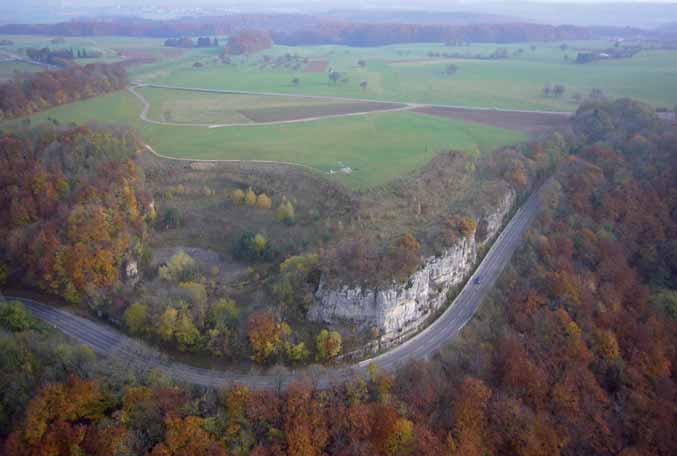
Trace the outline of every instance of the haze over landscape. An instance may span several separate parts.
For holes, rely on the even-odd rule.
[[[677,1],[385,1],[267,0],[259,3],[212,0],[25,0],[18,4],[0,0],[0,455],[246,455],[259,456],[568,455],[667,456],[677,452]]]
[[[151,0],[141,3],[130,0],[94,0],[90,1],[70,0],[26,0],[18,4],[9,2],[0,6],[0,23],[21,22],[52,22],[82,17],[138,16],[155,19],[162,19],[197,15],[201,16],[245,12],[292,13],[324,15],[338,19],[363,20],[375,22],[387,21],[445,23],[458,23],[464,20],[479,21],[485,19],[507,21],[524,21],[557,24],[634,26],[653,27],[677,22],[677,3],[669,0],[606,1],[584,0],[573,1],[551,0],[487,2],[477,0],[455,1],[425,0],[413,3],[395,3],[381,0],[361,1],[336,1],[314,0],[303,2],[292,0],[271,0],[261,3],[223,0],[199,0],[188,3],[178,0]]]

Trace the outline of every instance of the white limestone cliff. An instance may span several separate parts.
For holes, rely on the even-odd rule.
[[[445,304],[451,292],[469,276],[479,260],[479,250],[495,238],[512,210],[516,200],[514,191],[510,190],[500,200],[493,211],[480,220],[483,233],[469,238],[463,238],[440,255],[425,258],[419,270],[412,275],[406,283],[393,283],[386,287],[370,288],[343,286],[339,288],[331,288],[323,278],[315,293],[315,303],[308,312],[309,319],[331,323],[338,321],[348,321],[363,326],[377,327],[380,331],[380,343],[390,345],[395,343],[421,328],[429,316]]]

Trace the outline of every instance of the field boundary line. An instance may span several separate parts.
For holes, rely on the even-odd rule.
[[[324,174],[328,174],[326,172],[308,165],[292,162],[268,160],[244,159],[199,159],[183,157],[173,157],[162,154],[156,151],[153,147],[148,144],[144,144],[144,148],[149,151],[158,158],[169,160],[187,162],[212,163],[216,164],[221,163],[263,164],[274,165],[280,165],[298,167],[315,172],[319,172]]]
[[[262,122],[240,123],[228,123],[224,124],[214,123],[183,123],[153,120],[148,117],[148,112],[150,108],[150,102],[141,94],[134,89],[144,87],[148,87],[161,88],[150,85],[137,85],[128,87],[128,91],[137,97],[143,104],[143,108],[139,117],[142,121],[153,124],[167,126],[209,128],[209,129],[222,128],[251,127],[257,127],[275,125],[284,125],[311,122],[320,120],[329,119],[376,114],[405,111],[414,109],[420,106],[416,105],[393,102],[377,101],[377,103],[402,105],[394,108],[378,109],[341,114],[333,114],[322,116],[316,116],[287,120]],[[355,99],[354,102],[376,102],[369,100],[363,100]],[[173,89],[161,87],[168,90],[185,90],[183,89]],[[201,90],[194,90],[190,90],[201,92]]]
[[[303,94],[284,92],[276,92],[254,91],[230,89],[216,89],[189,87],[149,83],[139,81],[134,81],[134,88],[148,87],[172,90],[188,91],[210,93],[252,95],[302,98],[337,101],[362,102],[393,103],[406,105],[413,108],[428,107],[432,107],[462,109],[478,111],[492,111],[536,114],[566,116],[574,115],[574,111],[559,111],[537,110],[510,108],[503,108],[487,106],[472,106],[448,104],[442,104],[394,100],[389,100],[322,95]]]

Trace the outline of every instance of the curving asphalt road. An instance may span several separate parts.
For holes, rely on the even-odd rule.
[[[338,367],[322,369],[305,368],[291,371],[243,373],[205,369],[178,362],[149,348],[143,343],[130,338],[102,324],[91,321],[64,310],[52,307],[30,299],[11,297],[22,301],[36,316],[79,342],[89,346],[101,355],[117,357],[124,362],[149,369],[157,369],[178,382],[217,387],[224,384],[241,383],[252,389],[268,389],[283,388],[293,380],[301,378],[312,378],[318,387],[323,388],[344,380],[355,374],[364,374],[368,365],[375,362],[381,369],[394,370],[410,360],[428,358],[438,351],[443,345],[456,336],[475,313],[520,244],[527,229],[540,211],[542,194],[551,181],[549,180],[535,191],[515,214],[497,238],[483,260],[452,303],[437,320],[415,336],[386,352],[348,367]],[[479,284],[475,279],[479,277]]]

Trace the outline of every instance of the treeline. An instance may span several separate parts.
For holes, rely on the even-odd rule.
[[[330,21],[314,16],[298,14],[233,14],[224,16],[185,18],[174,20],[155,20],[136,18],[121,18],[113,20],[99,21],[95,20],[85,21],[71,21],[52,24],[8,24],[0,26],[0,34],[17,34],[63,36],[142,36],[164,38],[182,36],[218,36],[229,35],[245,30],[293,31],[305,28],[319,27]]]
[[[273,32],[273,38],[276,43],[287,45],[304,45],[337,44],[353,46],[377,46],[401,43],[430,42],[478,42],[505,43],[535,41],[551,41],[581,39],[589,39],[594,36],[588,29],[574,26],[555,26],[523,23],[509,24],[493,24],[458,26],[436,25],[383,24],[332,24],[321,27],[289,32]]]
[[[180,37],[176,38],[170,38],[164,41],[164,46],[168,47],[191,48],[219,47],[219,42],[217,38],[212,39],[208,37],[199,37],[196,42],[190,37]]]
[[[31,48],[26,49],[26,56],[30,59],[39,62],[62,67],[68,66],[75,57],[72,49],[51,49],[46,47],[41,49]]]
[[[46,47],[41,49],[31,48],[26,49],[26,56],[32,60],[61,67],[66,67],[72,64],[73,59],[99,58],[103,56],[102,52],[98,51],[87,50],[86,48],[65,48],[51,49]]]
[[[269,33],[264,31],[248,30],[244,30],[230,37],[229,37],[227,45],[224,51],[225,54],[238,55],[251,53],[270,48],[272,46],[273,42]]]
[[[677,451],[674,402],[677,392],[673,367],[677,364],[677,227],[674,183],[677,179],[677,132],[658,121],[649,108],[626,100],[583,105],[574,118],[575,137],[568,144],[571,158],[565,163],[543,201],[544,212],[481,311],[483,315],[464,330],[464,336],[432,361],[410,363],[394,375],[371,367],[366,376],[338,382],[328,390],[318,390],[311,369],[306,381],[292,383],[286,391],[251,391],[241,385],[212,389],[178,387],[158,372],[137,379],[132,371],[97,376],[92,354],[66,345],[47,344],[20,306],[0,305],[0,324],[15,334],[0,333],[1,400],[0,428],[7,437],[4,450],[9,455],[56,454],[194,454],[311,455],[332,454],[381,455],[471,455],[494,454],[535,455],[674,455]],[[547,155],[547,144],[533,144],[532,156]]]
[[[454,422],[450,433],[458,454],[579,454],[668,455],[677,452],[674,408],[677,329],[677,255],[677,225],[674,183],[677,179],[677,132],[657,120],[650,107],[623,100],[612,103],[589,103],[580,108],[573,120],[578,139],[571,151],[576,152],[545,199],[546,211],[528,238],[527,244],[503,278],[490,311],[493,321],[478,323],[472,338],[447,356],[441,367],[464,376],[458,383],[473,385],[472,395],[454,399]],[[458,402],[476,403],[471,424],[455,413]],[[429,391],[436,384],[417,384],[417,391]]]
[[[599,60],[616,59],[631,58],[635,55],[643,50],[642,46],[621,46],[617,45],[616,47],[592,51],[578,52],[575,62],[581,64],[591,63]]]
[[[128,84],[126,69],[120,64],[89,64],[84,66],[73,66],[61,70],[19,74],[9,81],[0,84],[0,120],[29,115],[51,107],[122,89]]]
[[[0,139],[0,268],[5,271],[4,282],[36,287],[74,302],[114,285],[120,280],[122,264],[139,256],[143,248],[147,218],[153,216],[149,198],[144,192],[142,176],[131,158],[140,145],[130,130],[92,127],[62,128],[45,127],[4,135]]]
[[[355,46],[374,46],[398,43],[425,42],[492,42],[497,43],[589,39],[601,35],[590,28],[571,26],[557,26],[523,23],[451,25],[385,23],[371,24],[340,21],[304,15],[236,15],[161,21],[137,19],[130,20],[70,22],[51,24],[12,24],[0,26],[0,34],[27,34],[73,36],[95,36],[110,35],[125,36],[176,37],[232,35],[244,30],[264,30],[271,33],[275,42],[290,45],[341,44]],[[615,36],[626,36],[627,30],[617,29]],[[614,30],[604,30],[605,37]]]

